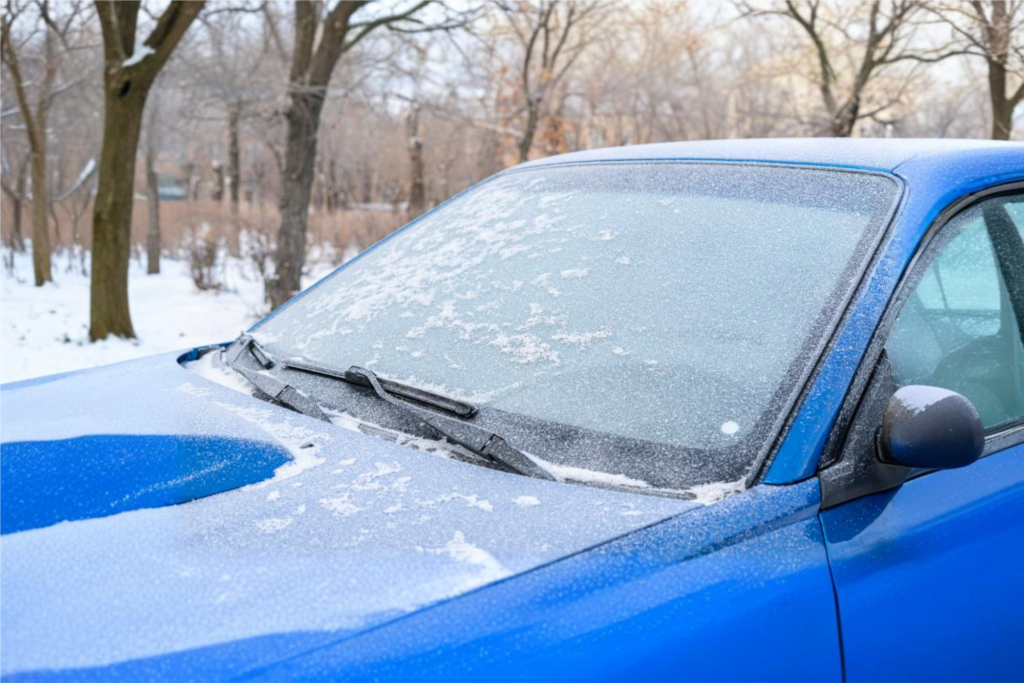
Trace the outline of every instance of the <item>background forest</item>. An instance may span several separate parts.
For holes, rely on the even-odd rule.
[[[544,0],[337,2],[226,0],[154,3],[62,0],[6,0],[0,40],[3,274],[0,370],[4,381],[231,337],[321,275],[421,213],[489,175],[524,160],[586,148],[676,140],[793,136],[1024,138],[1024,0],[823,0],[676,1]]]

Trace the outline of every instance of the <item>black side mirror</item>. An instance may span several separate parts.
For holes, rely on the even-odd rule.
[[[914,468],[943,469],[963,467],[974,462],[982,455],[984,447],[984,427],[977,410],[967,398],[955,392],[931,386],[911,385],[898,389],[890,399],[883,420],[881,439],[882,459],[891,463]]]

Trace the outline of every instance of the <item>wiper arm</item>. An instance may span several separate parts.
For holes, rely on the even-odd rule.
[[[425,390],[408,384],[382,378],[377,378],[384,391],[389,394],[401,396],[454,414],[467,419],[477,413],[477,407],[470,403]],[[282,367],[320,376],[336,379],[361,386],[373,388],[365,375],[353,372],[353,368],[343,372],[303,359],[289,358],[281,362]]]
[[[314,400],[302,392],[285,382],[266,374],[248,369],[238,363],[239,357],[248,350],[265,369],[274,367],[275,363],[267,352],[251,337],[243,336],[236,341],[237,348],[226,358],[227,365],[240,374],[261,392],[287,408],[321,421],[332,422],[329,418]]]
[[[229,348],[226,357],[226,363],[235,370],[235,365],[244,352],[248,351],[263,369],[269,369],[274,367],[275,363],[269,353],[252,337],[243,333],[238,338]]]
[[[372,371],[353,365],[345,374],[362,377],[378,397],[402,411],[414,417],[426,426],[440,438],[444,438],[463,447],[477,455],[521,474],[548,480],[555,478],[525,454],[509,444],[500,436],[482,427],[419,408],[397,398],[385,389],[381,380]]]

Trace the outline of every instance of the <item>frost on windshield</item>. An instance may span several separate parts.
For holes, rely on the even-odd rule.
[[[255,337],[282,356],[299,355],[342,370],[360,364],[388,377],[502,411],[624,440],[617,447],[590,439],[586,448],[534,441],[523,446],[560,466],[615,473],[667,487],[736,480],[751,467],[752,455],[773,424],[781,397],[795,385],[856,269],[860,268],[896,193],[894,183],[880,176],[802,169],[723,165],[654,164],[553,168],[504,175],[442,208],[358,259],[256,329]]]

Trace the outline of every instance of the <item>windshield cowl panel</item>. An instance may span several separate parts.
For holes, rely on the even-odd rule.
[[[382,377],[481,407],[472,420],[553,466],[611,473],[668,489],[739,480],[749,473],[832,329],[881,236],[899,192],[895,181],[882,175],[807,167],[690,163],[561,166],[507,173],[477,187],[372,250],[254,329],[252,335],[278,358],[299,357],[333,368],[365,367]],[[314,380],[293,372],[296,386]]]

